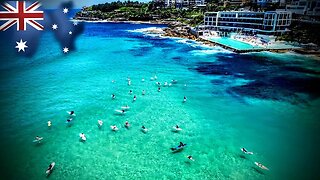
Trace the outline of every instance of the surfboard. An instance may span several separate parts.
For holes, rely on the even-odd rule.
[[[179,128],[175,127],[177,126],[173,126],[172,129],[172,131],[177,132],[181,131],[183,129]]]
[[[71,114],[71,111],[66,111],[69,115],[73,116],[77,116],[76,115],[75,113]]]
[[[126,110],[130,109],[130,107],[128,106],[122,106],[121,109]]]
[[[55,162],[52,162],[49,166],[47,170],[46,169],[46,174],[49,175],[50,175],[55,165]],[[50,168],[50,166],[51,166],[51,167]]]
[[[79,135],[82,140],[85,141],[86,141],[86,139],[85,135],[83,135],[80,133]]]
[[[242,149],[244,148],[240,148],[242,152],[244,152],[246,154],[252,155],[253,153],[254,152],[250,152],[248,151],[246,152]]]
[[[116,113],[124,114],[127,113],[121,110],[115,110]]]
[[[103,125],[103,121],[99,120],[98,121],[99,126],[102,126]]]
[[[141,128],[141,131],[145,133],[149,132],[148,131],[148,129],[146,128],[142,129],[144,128]]]
[[[41,137],[38,139],[33,140],[34,144],[36,142],[42,142],[40,141],[44,138],[42,137]]]
[[[116,131],[118,131],[118,128],[115,126],[110,126],[111,130]]]
[[[66,123],[71,123],[73,119],[71,118],[67,120]],[[68,121],[69,120],[71,121]]]
[[[268,168],[260,163],[256,162],[254,162],[255,164],[256,165],[260,168],[264,170],[270,170]]]
[[[177,146],[173,148],[171,148],[172,152],[177,152],[183,150],[185,146],[186,148],[187,144],[184,144],[184,146]]]
[[[196,161],[191,157],[190,159],[189,156],[187,156],[188,159],[192,161]]]

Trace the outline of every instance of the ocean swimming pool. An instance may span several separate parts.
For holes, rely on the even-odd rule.
[[[228,46],[229,46],[238,50],[243,50],[254,49],[258,49],[261,47],[257,46],[254,46],[250,44],[239,41],[236,40],[231,38],[225,37],[218,37],[214,38],[208,38],[208,40],[218,43]]]

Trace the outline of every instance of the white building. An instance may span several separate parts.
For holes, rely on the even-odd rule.
[[[220,11],[218,12],[209,12],[205,13],[204,20],[204,24],[197,27],[199,35],[202,35],[201,32],[209,30],[221,32],[246,32],[262,34],[280,34],[290,30],[287,29],[291,23],[292,16],[292,12],[282,11],[255,12],[247,11],[232,11],[228,12],[224,11]]]
[[[290,4],[286,5],[286,10],[296,14],[304,15],[319,16],[320,16],[320,0],[292,0]]]

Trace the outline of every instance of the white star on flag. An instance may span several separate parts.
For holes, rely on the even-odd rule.
[[[22,50],[24,52],[25,52],[25,48],[28,48],[28,46],[26,46],[26,42],[28,41],[24,41],[24,43],[21,38],[20,42],[16,42],[17,44],[18,45],[14,48],[18,48],[18,52],[20,52]]]
[[[66,53],[70,52],[69,51],[69,50],[66,46],[64,49],[63,47],[63,52]]]
[[[66,8],[64,8],[63,11],[64,14],[68,13],[70,11]]]
[[[57,24],[53,24],[52,27],[53,30],[57,30],[58,29],[58,25]]]
[[[72,31],[69,31],[69,35],[72,35]]]
[[[78,24],[77,20],[76,22],[75,20],[73,23],[74,26],[77,26]]]

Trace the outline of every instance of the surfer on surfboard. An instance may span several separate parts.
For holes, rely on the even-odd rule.
[[[186,102],[187,100],[186,96],[184,96],[183,102]]]
[[[48,167],[46,171],[47,176],[49,176],[52,172],[53,169],[55,165],[55,162],[52,162]]]
[[[36,136],[34,141],[32,142],[36,142],[41,143],[41,139],[42,141],[43,137]]]
[[[244,148],[240,148],[242,149],[240,150],[246,154],[248,154],[252,155],[253,153],[254,152],[250,152],[246,149]]]
[[[187,156],[188,159],[192,161],[195,161],[191,155]]]
[[[262,164],[258,162],[254,162],[255,164],[256,165],[260,168],[265,170],[269,170],[267,167]]]

